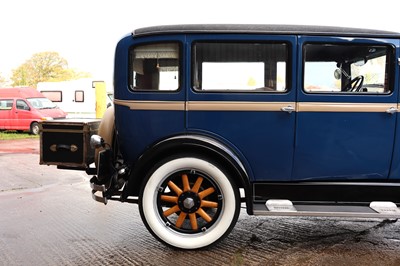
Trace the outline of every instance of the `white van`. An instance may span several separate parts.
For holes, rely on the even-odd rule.
[[[107,93],[104,81],[98,81],[86,78],[84,79],[56,82],[39,82],[37,86],[38,91],[39,91],[67,113],[69,118],[101,118],[106,108],[112,105],[112,93]]]

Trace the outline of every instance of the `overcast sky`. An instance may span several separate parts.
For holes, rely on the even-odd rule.
[[[341,0],[326,1],[320,0],[276,0],[272,1],[264,0],[245,0],[241,1],[229,0],[201,0],[195,1],[183,0],[25,0],[0,0],[0,75],[7,77],[11,76],[11,71],[23,63],[35,53],[47,51],[56,51],[69,62],[69,66],[78,70],[92,73],[93,77],[111,82],[112,77],[114,49],[118,40],[136,28],[164,24],[223,23],[290,24],[323,25],[357,27],[387,30],[400,32],[400,6],[398,0],[382,0],[378,1],[366,0],[361,1]]]

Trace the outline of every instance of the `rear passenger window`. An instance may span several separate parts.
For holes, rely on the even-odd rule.
[[[244,92],[284,92],[288,90],[288,71],[289,45],[285,43],[242,43],[220,42],[199,42],[194,44],[192,57],[193,59],[193,86],[195,90],[202,91],[221,91]]]
[[[157,44],[149,44],[136,46],[130,50],[131,89],[139,91],[174,91],[179,89],[180,67],[180,49],[178,43],[161,43]]]
[[[13,105],[13,100],[0,100],[0,110],[11,110]]]
[[[357,93],[386,94],[392,91],[390,84],[390,73],[393,49],[389,46],[329,44],[306,44],[303,49],[304,63],[304,82],[303,86],[305,91],[311,93]]]

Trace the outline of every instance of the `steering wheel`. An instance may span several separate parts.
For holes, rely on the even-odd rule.
[[[354,78],[346,85],[345,90],[345,91],[356,92],[360,91],[362,87],[364,79],[365,78],[361,75],[358,76]]]

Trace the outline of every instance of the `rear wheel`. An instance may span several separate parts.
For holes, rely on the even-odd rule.
[[[196,156],[172,158],[160,163],[151,173],[140,195],[139,205],[141,216],[147,228],[156,238],[170,246],[185,249],[196,249],[209,246],[220,240],[230,232],[236,223],[240,209],[240,202],[237,188],[222,169],[215,164]]]

